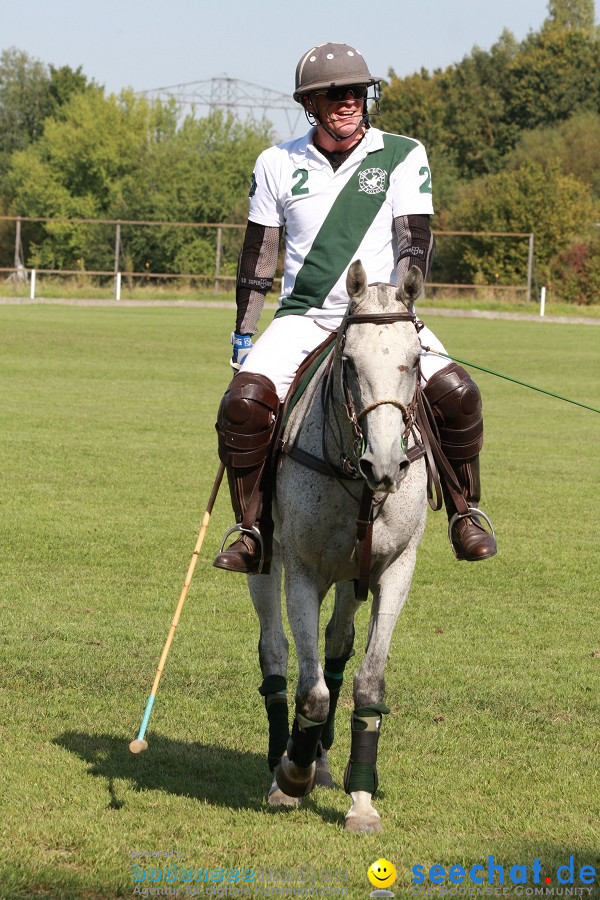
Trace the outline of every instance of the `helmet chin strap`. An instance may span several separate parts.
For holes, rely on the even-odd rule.
[[[309,111],[305,106],[305,115],[310,125],[318,124],[334,141],[338,142],[345,141],[355,136],[363,126],[369,127],[369,114],[367,110],[367,103],[365,99],[363,110],[363,114],[354,131],[350,134],[342,136],[336,135],[328,126],[325,120],[321,119],[315,111]]]

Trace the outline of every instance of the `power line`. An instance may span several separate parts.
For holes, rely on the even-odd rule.
[[[198,109],[207,109],[211,112],[217,109],[229,109],[236,112],[244,110],[250,118],[262,120],[269,118],[270,112],[284,113],[288,133],[286,137],[293,135],[303,114],[301,107],[288,95],[257,84],[230,77],[225,74],[218,77],[179,84],[164,86],[140,92],[142,96],[167,102],[174,101],[181,115],[188,114],[194,115]]]

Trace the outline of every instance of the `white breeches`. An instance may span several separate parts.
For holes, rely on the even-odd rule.
[[[269,377],[274,384],[280,400],[284,400],[298,368],[307,357],[327,336],[327,332],[316,324],[312,318],[298,315],[287,315],[280,318],[275,318],[256,342],[241,367],[241,371],[256,373]],[[434,373],[448,365],[450,360],[432,353],[423,352],[421,359],[421,368],[424,382],[428,381]],[[419,333],[419,338],[422,345],[446,354],[444,346],[426,326]]]

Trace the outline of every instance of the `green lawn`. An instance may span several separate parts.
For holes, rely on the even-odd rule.
[[[528,302],[523,291],[498,291],[482,286],[467,290],[437,288],[428,284],[424,295],[419,302],[419,310],[424,315],[428,308],[459,311],[470,310],[521,314],[539,316],[540,304],[536,291],[532,291],[532,299]],[[218,293],[214,293],[212,280],[207,277],[192,284],[178,280],[155,283],[151,280],[143,284],[138,280],[130,287],[124,278],[122,283],[121,302],[145,304],[157,301],[185,304],[191,302],[214,303],[235,302],[235,294],[228,282],[222,282]],[[36,299],[49,302],[55,300],[73,302],[80,300],[113,301],[115,296],[114,286],[110,278],[104,279],[104,285],[94,284],[90,278],[70,279],[40,276],[36,282]],[[581,317],[600,319],[600,304],[595,297],[586,305],[570,304],[560,300],[552,290],[548,290],[545,305],[545,316]],[[30,285],[9,285],[5,283],[2,291],[3,299],[27,301],[30,295]],[[277,295],[275,291],[266,298],[268,307],[275,308]]]
[[[600,791],[598,786],[600,631],[599,525],[600,415],[474,371],[484,397],[486,437],[483,459],[484,507],[494,520],[500,548],[497,558],[476,566],[455,562],[446,540],[444,514],[430,514],[409,602],[397,628],[387,669],[387,699],[392,711],[384,723],[379,754],[381,835],[357,837],[343,833],[343,817],[350,803],[342,790],[314,792],[300,811],[271,811],[267,806],[266,727],[256,649],[259,631],[243,580],[210,566],[231,516],[225,490],[219,496],[150,721],[148,752],[133,758],[126,746],[136,734],[194,546],[217,465],[214,418],[227,379],[231,313],[220,309],[68,308],[57,306],[0,306],[1,540],[2,670],[0,680],[0,898],[108,898],[134,895],[133,866],[151,867],[133,854],[172,851],[192,870],[225,869],[223,885],[246,869],[279,871],[278,887],[298,887],[302,867],[317,866],[317,888],[346,887],[348,897],[368,897],[367,867],[381,856],[396,865],[395,897],[411,897],[412,866],[488,864],[489,855],[505,868],[505,896],[519,896],[508,875],[511,865],[531,865],[539,858],[543,881],[574,856],[576,886],[581,865],[593,866],[597,874],[588,896],[600,897]],[[456,355],[600,409],[599,331],[594,326],[431,317],[428,323]],[[352,677],[366,639],[367,610],[357,620],[357,655],[348,665],[331,764],[340,784],[348,752]],[[151,861],[165,872],[173,858]]]

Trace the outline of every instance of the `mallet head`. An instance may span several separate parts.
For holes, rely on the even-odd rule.
[[[130,742],[129,747],[130,752],[134,754],[138,754],[144,751],[148,748],[148,744],[146,740],[142,739],[135,739]]]

